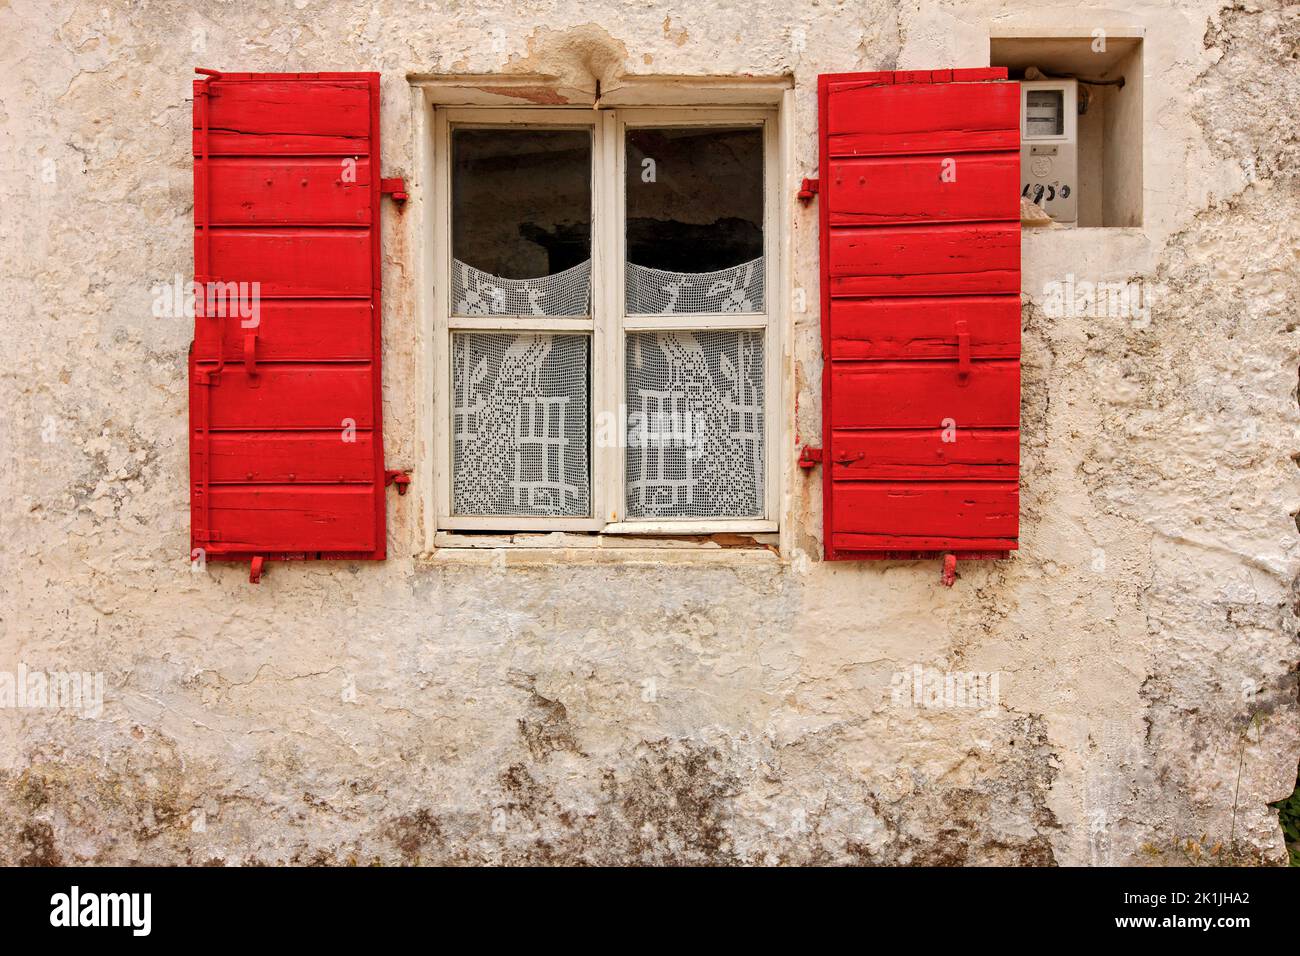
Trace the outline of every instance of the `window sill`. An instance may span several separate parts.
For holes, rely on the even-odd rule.
[[[684,563],[705,563],[774,565],[780,563],[778,534],[726,532],[709,534],[660,536],[641,534],[637,536],[563,533],[467,534],[440,530],[435,536],[433,550],[417,555],[417,562],[428,565],[453,563],[488,564],[504,562],[511,565]]]

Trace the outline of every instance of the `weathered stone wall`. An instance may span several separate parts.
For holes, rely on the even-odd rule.
[[[1286,859],[1272,802],[1292,791],[1300,745],[1296,668],[1297,352],[1297,6],[1141,0],[1095,16],[1076,3],[793,0],[679,5],[647,2],[97,2],[14,0],[0,9],[0,295],[5,333],[0,368],[0,667],[104,672],[106,702],[98,720],[58,711],[0,709],[0,862],[543,862],[1202,863]],[[610,80],[624,73],[795,76],[797,175],[816,174],[815,75],[825,71],[986,65],[990,28],[1145,27],[1145,227],[1025,235],[1022,550],[1010,561],[962,567],[956,588],[940,588],[935,564],[821,564],[818,476],[793,477],[789,548],[780,561],[680,558],[592,562],[559,552],[505,560],[417,559],[418,497],[391,498],[387,563],[277,565],[257,588],[237,565],[189,571],[185,360],[190,323],[151,316],[152,286],[191,273],[190,69],[383,71],[385,174],[414,174],[408,73],[539,71]],[[413,221],[387,216],[385,245],[385,421],[389,463],[416,464],[418,452]],[[1041,299],[1044,283],[1071,274],[1094,281],[1139,279],[1159,289],[1148,326],[1110,318],[1052,318]],[[998,673],[1000,704],[990,713],[900,706],[890,680],[914,667]],[[818,436],[820,351],[816,308],[794,317],[799,434]],[[816,302],[816,216],[788,196],[797,284]]]

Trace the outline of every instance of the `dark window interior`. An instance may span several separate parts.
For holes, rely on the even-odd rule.
[[[509,279],[527,279],[558,273],[591,258],[591,134],[588,130],[492,129],[455,129],[452,133],[452,244],[454,258],[486,272]]]
[[[734,267],[763,255],[763,139],[760,127],[681,127],[628,129],[626,147],[627,261],[636,265],[679,272],[708,272]]]

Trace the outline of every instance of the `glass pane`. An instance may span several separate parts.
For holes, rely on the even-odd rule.
[[[454,129],[452,133],[452,312],[456,315],[590,315],[591,177],[592,147],[590,130],[540,129]]]
[[[459,515],[588,516],[590,512],[588,429],[589,339],[581,335],[497,334],[454,334],[452,351],[453,513]]]
[[[761,331],[676,331],[628,334],[626,362],[627,446],[626,459],[626,511],[628,518],[682,518],[755,517],[764,514],[764,343]]]
[[[763,133],[759,126],[735,128],[707,127],[629,129],[626,140],[626,215],[627,219],[626,306],[628,314],[759,312],[764,311],[763,172]]]
[[[1063,135],[1065,118],[1064,113],[1064,92],[1060,90],[1027,90],[1026,95],[1026,135],[1030,137]]]

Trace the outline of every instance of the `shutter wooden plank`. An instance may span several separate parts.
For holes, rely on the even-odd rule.
[[[835,529],[835,535],[876,536],[881,539],[876,546],[900,547],[899,542],[888,540],[889,536],[907,537],[958,538],[971,540],[994,539],[1003,547],[1018,534],[1018,484],[1014,482],[950,481],[928,482],[883,482],[846,482],[839,491],[840,518]],[[850,547],[870,547],[859,538]],[[981,547],[994,547],[987,542]]]
[[[828,155],[838,157],[939,153],[946,155],[972,151],[1019,150],[1019,92],[1016,84],[966,83],[916,83],[853,87],[834,94],[825,121]]]
[[[368,225],[370,221],[370,162],[368,158],[303,158],[287,164],[283,158],[231,157],[212,160],[210,175],[211,219],[212,225]]]
[[[1008,557],[1008,552],[1017,548],[1017,539],[1005,538],[903,535],[896,534],[872,535],[837,533],[831,537],[836,560],[868,560],[872,559],[911,560],[922,558],[939,558],[948,552],[958,553],[967,558],[998,559]]]
[[[221,539],[209,552],[209,558],[220,557],[222,552],[253,553],[285,555],[295,552],[351,552],[375,550],[383,542],[377,542],[372,517],[374,493],[369,487],[361,486],[293,485],[212,486],[212,513],[214,526],[220,529]]]
[[[938,359],[957,360],[958,346],[955,330],[958,321],[966,322],[972,359],[1018,358],[1020,354],[1020,297],[1009,296],[966,296],[862,299],[833,299],[830,306],[831,359],[839,360]]]
[[[254,318],[218,322],[210,319],[196,323],[195,356],[199,361],[212,362],[218,359],[219,338],[224,340],[224,353],[229,361],[241,362],[245,336],[250,330],[256,333],[256,355],[259,362],[343,360],[366,361],[371,358],[374,345],[371,303],[367,300],[313,300],[267,299],[260,302],[254,330],[245,327],[244,322],[253,322]]]
[[[1017,480],[1019,458],[1019,431],[1015,429],[997,429],[957,427],[950,431],[937,427],[926,429],[904,429],[887,431],[836,429],[833,438],[836,458],[830,462],[833,481],[904,479],[932,480],[979,479]]]
[[[837,398],[830,421],[834,428],[889,428],[938,427],[946,418],[956,421],[958,427],[1018,428],[1018,403],[1006,401],[1008,395],[1019,395],[1019,363],[1013,360],[973,361],[970,374],[964,379],[958,376],[958,363],[929,361],[832,363],[832,388]]]
[[[827,192],[832,226],[903,224],[913,222],[964,222],[1003,219],[1019,216],[1019,157],[1012,153],[975,154],[956,156],[896,157],[845,160],[835,164],[834,181],[836,188]]]
[[[999,222],[964,225],[893,226],[870,229],[846,228],[834,231],[830,238],[830,290],[832,296],[1019,293],[1020,224]]]
[[[228,365],[222,372],[221,395],[216,395],[209,421],[212,428],[299,430],[303,429],[333,429],[342,436],[345,419],[360,428],[370,428],[374,422],[373,410],[372,369],[367,365],[313,365],[293,364],[260,364],[252,382],[243,366]]]
[[[206,82],[211,94],[208,124],[208,155],[368,155],[371,151],[371,116],[374,105],[368,87],[356,81],[371,74],[354,74],[351,80],[338,80],[241,78],[231,74]],[[200,153],[196,123],[195,155]]]
[[[370,266],[371,230],[275,228],[267,230],[213,229],[211,240],[211,275],[219,281],[260,282],[262,297],[284,296],[370,297],[372,290],[372,272]]]
[[[291,432],[215,432],[211,444],[211,481],[215,484],[255,482],[344,483],[370,483],[372,478],[374,450],[372,433],[359,429],[350,441],[341,441],[339,428],[321,431]]]

